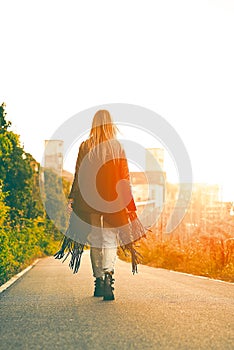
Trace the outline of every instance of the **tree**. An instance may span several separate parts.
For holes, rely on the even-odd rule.
[[[3,283],[16,273],[29,264],[37,257],[45,255],[50,255],[57,251],[61,234],[52,222],[46,217],[46,213],[42,203],[39,187],[39,176],[40,164],[34,159],[30,153],[25,152],[23,148],[20,144],[19,136],[10,130],[11,123],[6,120],[5,104],[3,103],[0,108],[0,248],[0,284]],[[53,198],[56,196],[61,184],[61,179],[48,175],[50,188],[48,192],[49,197],[46,199],[46,203],[53,208]],[[65,226],[65,215],[62,204],[59,197],[57,206],[55,210],[59,223]],[[66,192],[69,184],[65,184]]]
[[[44,169],[44,181],[45,203],[46,211],[49,218],[51,218],[55,224],[55,225],[61,232],[65,232],[68,224],[68,216],[66,213],[66,198],[64,195],[64,187],[66,191],[67,184],[65,180],[58,176],[53,170],[49,169]]]
[[[36,168],[38,169],[39,165],[33,157],[28,153],[26,153],[20,143],[19,135],[18,135],[8,129],[12,124],[6,120],[5,104],[3,103],[0,108],[0,180],[2,180],[2,191],[6,194],[5,199],[6,205],[10,207],[10,217],[13,224],[21,218],[34,218],[43,213],[43,208],[40,199],[38,187],[38,172]]]
[[[11,124],[11,122],[7,121],[6,120],[5,103],[2,103],[1,107],[0,105],[0,130],[7,130],[8,128]]]

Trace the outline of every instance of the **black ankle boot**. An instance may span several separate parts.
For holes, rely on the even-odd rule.
[[[114,300],[115,298],[113,292],[114,288],[112,286],[113,282],[114,284],[114,279],[112,278],[112,274],[110,273],[105,273],[104,288],[104,295],[103,300]]]
[[[94,297],[103,297],[104,295],[104,282],[102,277],[98,277],[100,278],[96,278],[95,283]]]

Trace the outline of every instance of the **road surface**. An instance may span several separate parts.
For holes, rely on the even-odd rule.
[[[52,258],[41,259],[37,265],[9,288],[1,294],[1,319],[0,348],[5,350],[16,349],[104,349],[187,349],[218,349],[223,350],[234,349],[234,284],[210,280],[140,265],[138,274],[133,276],[129,264],[119,261],[116,266],[115,301],[104,302],[101,298],[93,298],[93,280],[88,252],[84,253],[79,273],[75,275],[68,269],[68,264]]]

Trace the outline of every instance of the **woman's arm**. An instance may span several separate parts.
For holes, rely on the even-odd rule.
[[[78,174],[80,165],[82,160],[84,156],[84,142],[82,142],[79,148],[79,150],[78,154],[75,168],[75,172],[73,182],[70,193],[68,197],[69,198],[69,202],[72,203],[74,200],[78,192]]]
[[[135,211],[137,210],[136,207],[132,194],[131,189],[130,178],[128,164],[125,152],[122,148],[120,164],[120,171],[121,179],[123,179],[127,180],[128,184],[126,191],[127,191],[126,196],[127,198],[131,197],[131,199],[126,208],[127,208],[128,211]]]

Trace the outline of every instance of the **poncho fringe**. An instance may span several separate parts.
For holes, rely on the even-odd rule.
[[[142,260],[141,254],[137,251],[135,243],[141,239],[141,238],[146,236],[146,230],[143,226],[139,219],[136,215],[136,213],[129,213],[129,230],[121,232],[119,229],[119,245],[126,257],[130,255],[131,259],[132,269],[132,274],[138,273],[137,266]],[[73,273],[77,273],[79,269],[84,248],[86,244],[80,243],[76,241],[65,235],[64,236],[61,242],[61,247],[59,251],[54,254],[55,259],[63,259],[62,263],[71,255],[69,266]],[[124,242],[129,242],[127,244]]]

